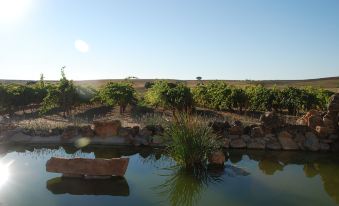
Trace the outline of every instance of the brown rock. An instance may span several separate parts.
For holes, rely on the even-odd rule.
[[[298,146],[301,150],[305,150],[304,143],[306,139],[306,138],[303,134],[299,133],[297,133],[294,139],[294,140],[297,144]]]
[[[132,137],[132,128],[126,127],[121,127],[119,130],[118,135],[122,137]]]
[[[94,124],[94,130],[96,135],[100,137],[104,137],[117,136],[118,134],[118,132],[121,126],[121,122],[118,120],[112,120],[110,121],[95,121]]]
[[[208,160],[209,162],[209,164],[217,166],[224,166],[225,158],[226,160],[224,153],[222,151],[218,151],[213,153],[209,156]]]
[[[265,140],[262,138],[253,138],[255,139],[251,139],[247,144],[247,148],[250,149],[265,149],[266,145],[265,147]]]
[[[236,139],[232,139],[230,143],[231,148],[238,148],[238,149],[242,148],[246,148],[246,144],[244,140],[240,138]]]
[[[337,94],[333,94],[330,98],[328,107],[328,111],[333,112],[339,112],[339,93],[335,93]]]
[[[210,122],[209,125],[213,130],[214,133],[222,135],[226,129],[227,127],[227,126],[224,122],[216,121],[212,121],[214,122]]]
[[[297,120],[296,124],[299,125],[309,126],[309,121],[310,117],[315,116],[317,116],[321,118],[320,115],[321,115],[319,111],[315,110],[311,110],[308,112],[302,117]],[[315,127],[316,126],[317,126],[316,124],[314,127],[313,130]]]
[[[307,132],[305,136],[306,136],[306,137],[305,141],[304,146],[307,150],[314,151],[318,151],[320,148],[319,140],[315,134],[311,132]]]
[[[52,157],[51,159],[47,161],[46,166],[46,171],[49,172],[68,174],[78,175],[99,176],[123,176],[125,173],[128,165],[129,159],[127,158],[100,159],[90,159],[80,158],[68,159]]]
[[[327,127],[321,126],[316,126],[315,131],[316,129],[317,134],[320,138],[324,138],[328,136],[329,134],[329,129]]]
[[[282,148],[279,142],[275,141],[271,141],[266,144],[266,148],[270,150],[281,150]]]
[[[280,127],[282,127],[285,123],[281,117],[275,112],[266,112],[265,114],[261,115],[260,120],[260,121],[263,126],[265,130],[266,131],[270,131],[275,130]]]
[[[230,135],[242,135],[243,132],[242,127],[242,126],[235,125],[231,127],[228,129],[228,131]]]
[[[284,131],[280,133],[279,132],[278,139],[281,145],[284,150],[296,150],[298,149],[298,145],[296,143],[293,139],[292,135],[289,133],[285,131]]]
[[[65,139],[70,139],[75,137],[78,136],[78,128],[74,126],[69,126],[65,128],[62,134],[62,138]]]
[[[315,115],[313,115],[309,117],[308,120],[308,124],[307,126],[312,129],[316,129],[316,126],[322,126],[324,125],[321,116]]]
[[[251,137],[255,138],[262,137],[264,136],[264,132],[262,128],[258,126],[253,128],[252,127],[251,133]]]
[[[87,125],[80,128],[80,133],[82,137],[94,137],[95,135],[94,131],[92,130],[90,125]]]

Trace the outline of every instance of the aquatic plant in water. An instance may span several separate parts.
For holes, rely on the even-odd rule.
[[[172,140],[168,148],[168,152],[169,156],[175,160],[177,164],[187,169],[196,167],[205,166],[207,162],[208,156],[221,148],[221,144],[216,135],[212,131],[212,130],[205,121],[197,117],[184,114],[178,117],[177,121],[172,122],[169,126],[167,130],[167,136]]]

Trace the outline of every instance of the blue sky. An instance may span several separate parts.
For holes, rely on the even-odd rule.
[[[58,79],[60,75],[60,68],[65,65],[67,77],[74,79],[124,78],[128,76],[136,76],[140,78],[160,78],[193,79],[197,76],[201,76],[205,79],[300,79],[339,76],[339,0],[168,0],[0,0],[0,11],[11,11],[9,15],[0,15],[0,79],[38,79],[41,72],[48,79]],[[84,41],[89,50],[80,51],[74,45],[77,40]],[[18,2],[14,6],[9,4],[12,1]]]

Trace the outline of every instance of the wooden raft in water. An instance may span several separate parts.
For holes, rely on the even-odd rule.
[[[127,169],[129,158],[121,158],[103,159],[97,158],[99,159],[76,158],[70,159],[54,157],[47,161],[46,166],[46,172],[61,173],[67,177],[74,177],[97,178],[106,177],[108,178],[112,176],[124,176]]]

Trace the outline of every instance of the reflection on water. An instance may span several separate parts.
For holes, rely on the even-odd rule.
[[[26,201],[33,195],[44,197],[42,201],[57,200],[55,205],[79,205],[79,203],[86,205],[109,205],[113,202],[120,201],[118,205],[155,205],[161,203],[161,205],[208,205],[210,201],[212,206],[221,201],[227,202],[232,199],[231,205],[243,205],[247,203],[254,205],[260,205],[274,201],[280,205],[295,205],[299,204],[330,205],[339,204],[339,158],[337,154],[327,153],[318,153],[251,151],[231,150],[226,152],[228,157],[225,168],[221,170],[200,170],[188,172],[177,168],[169,170],[163,170],[173,165],[173,161],[164,155],[162,150],[142,147],[135,148],[121,147],[87,147],[80,149],[73,147],[61,147],[47,148],[14,146],[8,147],[0,146],[2,167],[0,164],[0,185],[7,175],[3,166],[12,160],[16,161],[10,166],[11,178],[0,191],[0,202],[6,205],[21,205],[9,203],[16,203],[18,194]],[[45,163],[52,156],[59,156],[69,158],[75,157],[98,158],[109,158],[125,156],[130,156],[131,160],[124,178],[113,178],[109,180],[86,180],[56,177],[56,174],[45,173]],[[105,195],[105,198],[95,199],[97,195]],[[35,205],[33,201],[23,205]],[[127,197],[122,199],[115,199],[120,197]],[[296,198],[294,202],[288,201]],[[15,185],[10,183],[17,181]]]
[[[1,161],[0,162],[0,188],[8,181],[10,174],[10,166],[12,162],[13,161],[6,163],[5,163]]]
[[[157,191],[159,191],[158,194],[166,198],[170,202],[172,206],[179,206],[183,205],[187,206],[196,205],[200,198],[204,190],[208,188],[212,184],[223,183],[223,175],[232,176],[232,177],[239,176],[245,176],[250,174],[244,170],[240,168],[235,167],[231,165],[226,165],[225,169],[219,169],[215,168],[206,170],[205,168],[195,168],[191,170],[187,170],[178,168],[173,168],[169,170],[171,173],[166,175],[166,180],[161,184],[154,189]]]
[[[196,170],[188,171],[183,169],[173,170],[171,174],[167,175],[166,174],[167,178],[164,183],[154,189],[159,191],[159,195],[163,196],[174,206],[181,205],[185,205],[189,206],[191,205],[195,205],[199,199],[202,192],[209,184],[221,181],[218,176],[210,176],[206,170],[197,168]]]
[[[57,177],[51,179],[47,181],[46,186],[48,190],[57,195],[61,194],[82,195],[101,195],[122,196],[129,196],[129,185],[124,177],[113,177],[109,179],[91,179],[73,178]]]

